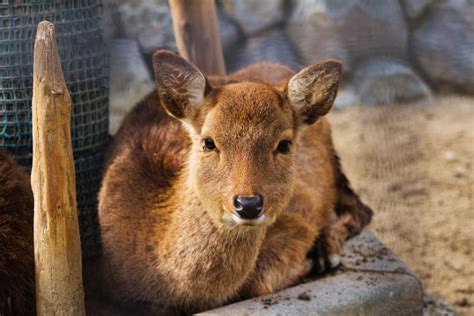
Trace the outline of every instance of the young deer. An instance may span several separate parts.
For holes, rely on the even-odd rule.
[[[197,68],[172,52],[158,51],[153,56],[157,90],[136,107],[127,117],[112,145],[99,199],[99,213],[103,239],[103,270],[108,293],[120,301],[143,301],[194,312],[218,306],[234,300],[261,295],[293,285],[310,272],[314,261],[307,257],[319,236],[318,248],[312,251],[325,253],[315,261],[322,259],[331,266],[338,265],[341,243],[349,236],[359,232],[370,220],[373,212],[359,201],[342,173],[332,145],[329,123],[322,117],[330,110],[335,98],[342,70],[339,62],[331,60],[305,68],[296,74],[286,67],[275,64],[255,64],[230,76],[206,78]],[[338,216],[333,224],[330,220],[333,210]]]

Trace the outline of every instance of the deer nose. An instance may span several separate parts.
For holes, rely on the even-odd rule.
[[[239,196],[235,197],[234,202],[234,206],[238,216],[244,219],[250,220],[258,218],[261,213],[263,209],[263,200],[262,196],[258,195],[254,195],[250,196]]]

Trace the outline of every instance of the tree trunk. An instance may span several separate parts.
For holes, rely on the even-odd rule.
[[[178,50],[181,56],[195,65],[207,75],[225,75],[225,66],[220,37],[217,15],[214,0],[169,0],[172,14],[174,34]]]
[[[81,253],[76,198],[75,176],[70,131],[71,101],[63,75],[57,48],[54,25],[45,21],[38,25],[34,51],[33,96],[32,112],[33,116],[33,155],[32,186],[34,197],[34,232],[37,315],[85,315]]]

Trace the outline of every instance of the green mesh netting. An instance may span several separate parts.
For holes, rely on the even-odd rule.
[[[64,74],[73,104],[72,111],[71,130],[75,163],[80,227],[83,250],[83,254],[86,258],[99,252],[99,230],[96,207],[97,195],[100,180],[104,149],[108,140],[108,52],[103,40],[99,20],[100,2],[95,0],[40,0],[0,0],[0,146],[5,147],[27,168],[31,168],[32,159],[31,110],[32,91],[33,49],[37,23],[47,20],[55,24],[58,46]]]

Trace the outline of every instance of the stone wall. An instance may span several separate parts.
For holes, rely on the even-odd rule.
[[[403,102],[431,103],[431,91],[455,91],[465,93],[474,93],[474,0],[253,0],[217,0],[221,35],[228,71],[234,71],[248,64],[262,60],[271,60],[296,68],[328,58],[334,58],[342,61],[345,68],[345,81],[336,105],[342,106],[360,103],[368,105]],[[170,10],[166,0],[103,0],[103,19],[104,33],[109,41],[119,38],[126,38],[135,41],[146,60],[146,64],[155,50],[161,48],[176,50],[173,36]],[[122,64],[124,68],[135,66]]]

